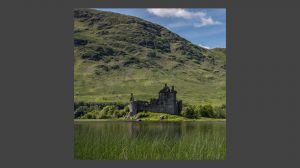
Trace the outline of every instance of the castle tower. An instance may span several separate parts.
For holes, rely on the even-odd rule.
[[[177,93],[174,88],[174,85],[173,87],[172,85],[171,90],[169,94],[168,105],[169,103],[170,107],[169,106],[171,114],[178,114],[178,107],[176,99],[176,95]]]
[[[159,103],[161,107],[162,111],[163,111],[170,114],[178,114],[178,109],[176,99],[176,92],[173,85],[170,90],[166,83],[164,87],[164,88],[160,90],[159,95]]]
[[[137,103],[138,102],[134,101],[134,98],[133,93],[131,93],[130,100],[128,107],[129,108],[129,112],[128,116],[132,116],[136,114],[137,114]]]

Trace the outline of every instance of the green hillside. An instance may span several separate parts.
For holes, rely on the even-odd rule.
[[[178,98],[189,104],[205,104],[207,103],[215,105],[225,104],[226,96],[226,60],[225,49],[216,49],[208,50],[195,45],[178,35],[159,25],[135,17],[109,12],[100,11],[88,9],[74,9],[74,101],[97,102],[119,102],[123,103],[128,102],[130,93],[134,93],[136,99],[143,100],[147,100],[158,97],[158,91],[167,83],[174,86],[178,93]]]

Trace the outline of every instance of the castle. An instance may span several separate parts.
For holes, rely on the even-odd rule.
[[[174,86],[171,87],[171,89],[165,84],[164,88],[159,91],[159,95],[158,99],[152,99],[149,101],[151,102],[134,100],[133,93],[131,93],[130,102],[128,106],[129,108],[129,116],[132,116],[142,111],[157,112],[179,115],[182,109],[182,100],[178,101],[176,100],[176,96],[177,92],[174,90]]]

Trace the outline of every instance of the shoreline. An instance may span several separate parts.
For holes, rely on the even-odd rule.
[[[74,122],[84,122],[88,121],[97,122],[114,121],[120,121],[137,122],[158,122],[156,121],[163,122],[226,122],[226,119],[220,119],[206,118],[203,118],[199,119],[193,119],[177,120],[166,120],[168,119],[163,120],[145,119],[141,119],[141,121],[137,121],[134,119],[73,119]]]

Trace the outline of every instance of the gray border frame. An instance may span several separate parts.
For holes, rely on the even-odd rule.
[[[75,167],[98,166],[146,167],[161,166],[184,167],[188,166],[221,167],[299,167],[300,147],[299,128],[299,91],[300,81],[299,76],[300,68],[299,63],[300,59],[298,46],[300,25],[298,21],[299,5],[296,1],[289,0],[281,1],[267,0],[262,2],[258,0],[245,1],[207,0],[196,1],[188,0],[173,1],[169,0],[160,0],[146,1],[134,0],[120,1],[114,0],[106,1],[88,0],[60,1],[56,0],[48,1],[29,0],[27,1],[11,1],[1,6],[0,14],[1,22],[1,64],[0,68],[1,82],[1,153],[1,167],[19,167],[24,165],[34,167]],[[73,43],[72,38],[73,18],[72,10],[79,7],[200,7],[227,8],[227,108],[229,113],[227,123],[227,138],[228,144],[226,161],[77,161],[73,159],[73,121],[72,116],[73,98]]]

